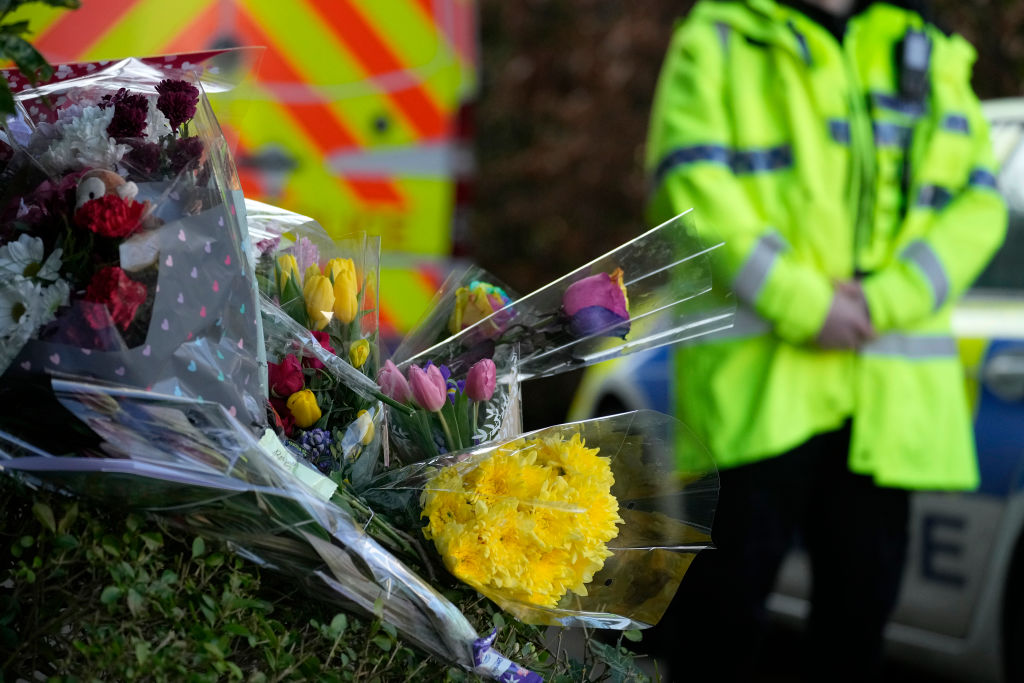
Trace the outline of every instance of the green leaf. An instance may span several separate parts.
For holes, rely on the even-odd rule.
[[[115,602],[121,598],[123,594],[123,590],[116,586],[111,585],[104,588],[100,597],[101,603],[108,605]]]
[[[8,34],[0,34],[0,56],[8,58],[14,61],[20,72],[33,81],[45,80],[52,76],[53,70],[42,55],[27,41],[20,36]]]
[[[348,624],[347,616],[343,613],[336,614],[330,623],[329,630],[331,637],[336,638],[340,637],[346,631]]]
[[[495,612],[492,616],[492,625],[500,630],[504,628],[506,624],[505,620],[501,613]]]
[[[57,549],[62,550],[71,550],[79,546],[79,541],[75,536],[68,534],[63,534],[56,537],[54,544]]]
[[[134,649],[137,662],[141,665],[144,665],[148,659],[150,654],[150,647],[148,642],[144,641],[138,641],[135,645]]]
[[[623,631],[623,636],[628,640],[635,642],[640,642],[643,636],[641,631],[637,629],[631,629]]]
[[[148,532],[140,535],[140,537],[149,550],[154,550],[163,546],[162,534],[155,532]]]
[[[144,600],[141,594],[134,589],[129,589],[127,596],[127,604],[132,615],[138,617],[143,611]]]
[[[252,635],[251,631],[243,625],[234,623],[229,623],[224,626],[224,631],[232,635],[247,637]]]
[[[23,21],[0,25],[0,33],[19,35],[26,33],[29,29],[29,21]]]
[[[48,530],[52,533],[56,533],[56,521],[52,509],[48,504],[41,502],[36,502],[32,508],[33,513],[37,520]]]
[[[192,557],[195,558],[200,557],[204,555],[206,551],[204,538],[197,536],[194,540],[192,546]]]
[[[379,647],[382,651],[387,652],[391,651],[392,645],[392,640],[388,636],[384,635],[378,635],[373,638],[372,642]]]
[[[79,511],[78,503],[74,502],[68,509],[58,524],[57,528],[60,533],[66,533],[69,528],[77,519]]]
[[[69,9],[76,9],[80,8],[81,4],[80,0],[31,0],[53,7]]]
[[[0,79],[0,115],[13,113],[15,109],[15,103],[12,95],[7,83],[6,79]]]

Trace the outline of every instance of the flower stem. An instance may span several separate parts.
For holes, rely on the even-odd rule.
[[[415,414],[415,410],[411,407],[395,400],[381,392],[377,391],[371,391],[377,398],[386,404],[400,411],[409,417],[413,416]]]
[[[470,433],[470,439],[472,439],[472,435],[475,434],[477,426],[478,419],[479,401],[473,401],[472,418]]]
[[[451,452],[458,450],[455,444],[449,427],[441,411],[437,411],[436,414],[439,419]]]

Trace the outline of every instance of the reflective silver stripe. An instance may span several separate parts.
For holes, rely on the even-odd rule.
[[[971,171],[969,179],[969,185],[976,187],[988,187],[994,189],[997,187],[997,182],[994,174],[986,169],[981,168],[977,168]]]
[[[970,128],[968,119],[963,114],[946,114],[942,121],[942,128],[948,131],[965,134],[969,134]]]
[[[955,339],[949,336],[913,336],[897,334],[887,334],[865,345],[861,350],[862,355],[873,355],[896,356],[913,359],[920,359],[950,357],[955,357],[959,354]]]
[[[850,125],[848,121],[843,119],[829,119],[828,123],[830,136],[832,140],[840,144],[850,144]]]
[[[902,147],[906,147],[911,137],[912,130],[910,127],[897,124],[881,122],[873,123],[874,138],[876,146],[883,147],[895,146]]]
[[[737,275],[733,283],[733,288],[740,300],[752,304],[756,299],[773,266],[778,254],[786,248],[786,244],[781,235],[774,231],[761,237]]]
[[[792,148],[788,145],[782,145],[773,148],[740,150],[717,145],[697,145],[675,148],[666,154],[655,169],[652,186],[658,187],[666,175],[677,167],[700,162],[707,162],[725,165],[735,174],[745,174],[783,170],[793,166]]]
[[[723,22],[716,22],[715,26],[717,30],[718,36],[722,47],[723,53],[728,54],[729,38],[730,29],[729,25]]]
[[[928,243],[919,240],[912,243],[902,251],[901,257],[906,260],[912,262],[921,270],[928,280],[931,286],[935,301],[934,310],[939,309],[945,302],[949,294],[950,285],[946,272],[937,255]]]
[[[927,185],[920,188],[917,198],[917,206],[940,211],[952,200],[953,196],[949,189],[944,187],[933,185]]]
[[[925,103],[914,100],[907,100],[900,97],[898,95],[878,92],[872,92],[871,97],[874,105],[878,108],[896,112],[913,117],[919,117],[923,115],[925,111]]]

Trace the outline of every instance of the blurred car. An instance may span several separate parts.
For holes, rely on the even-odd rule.
[[[983,106],[992,127],[993,145],[1000,164],[999,187],[1009,203],[1010,217],[1006,240],[997,255],[954,311],[953,328],[966,371],[967,388],[975,410],[975,431],[981,475],[980,488],[972,493],[917,493],[912,496],[911,541],[900,601],[886,633],[888,655],[948,680],[1003,682],[1024,681],[1024,98],[986,101]],[[584,373],[568,415],[573,420],[643,408],[672,413],[672,391],[668,349],[664,347],[593,366]],[[807,615],[810,579],[805,556],[797,550],[787,559],[768,607],[781,622],[797,624]]]

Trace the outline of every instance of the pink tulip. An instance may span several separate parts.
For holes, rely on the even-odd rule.
[[[470,367],[465,384],[465,393],[468,398],[475,401],[486,401],[491,399],[494,393],[496,385],[496,365],[490,358],[484,358]]]
[[[401,403],[407,403],[411,397],[411,392],[409,384],[398,368],[391,360],[387,360],[378,373],[377,382],[384,394],[390,398]]]
[[[446,382],[439,368],[432,364],[423,369],[414,365],[409,368],[409,384],[413,399],[420,407],[432,412],[437,412],[443,407],[447,397],[447,389]]]

